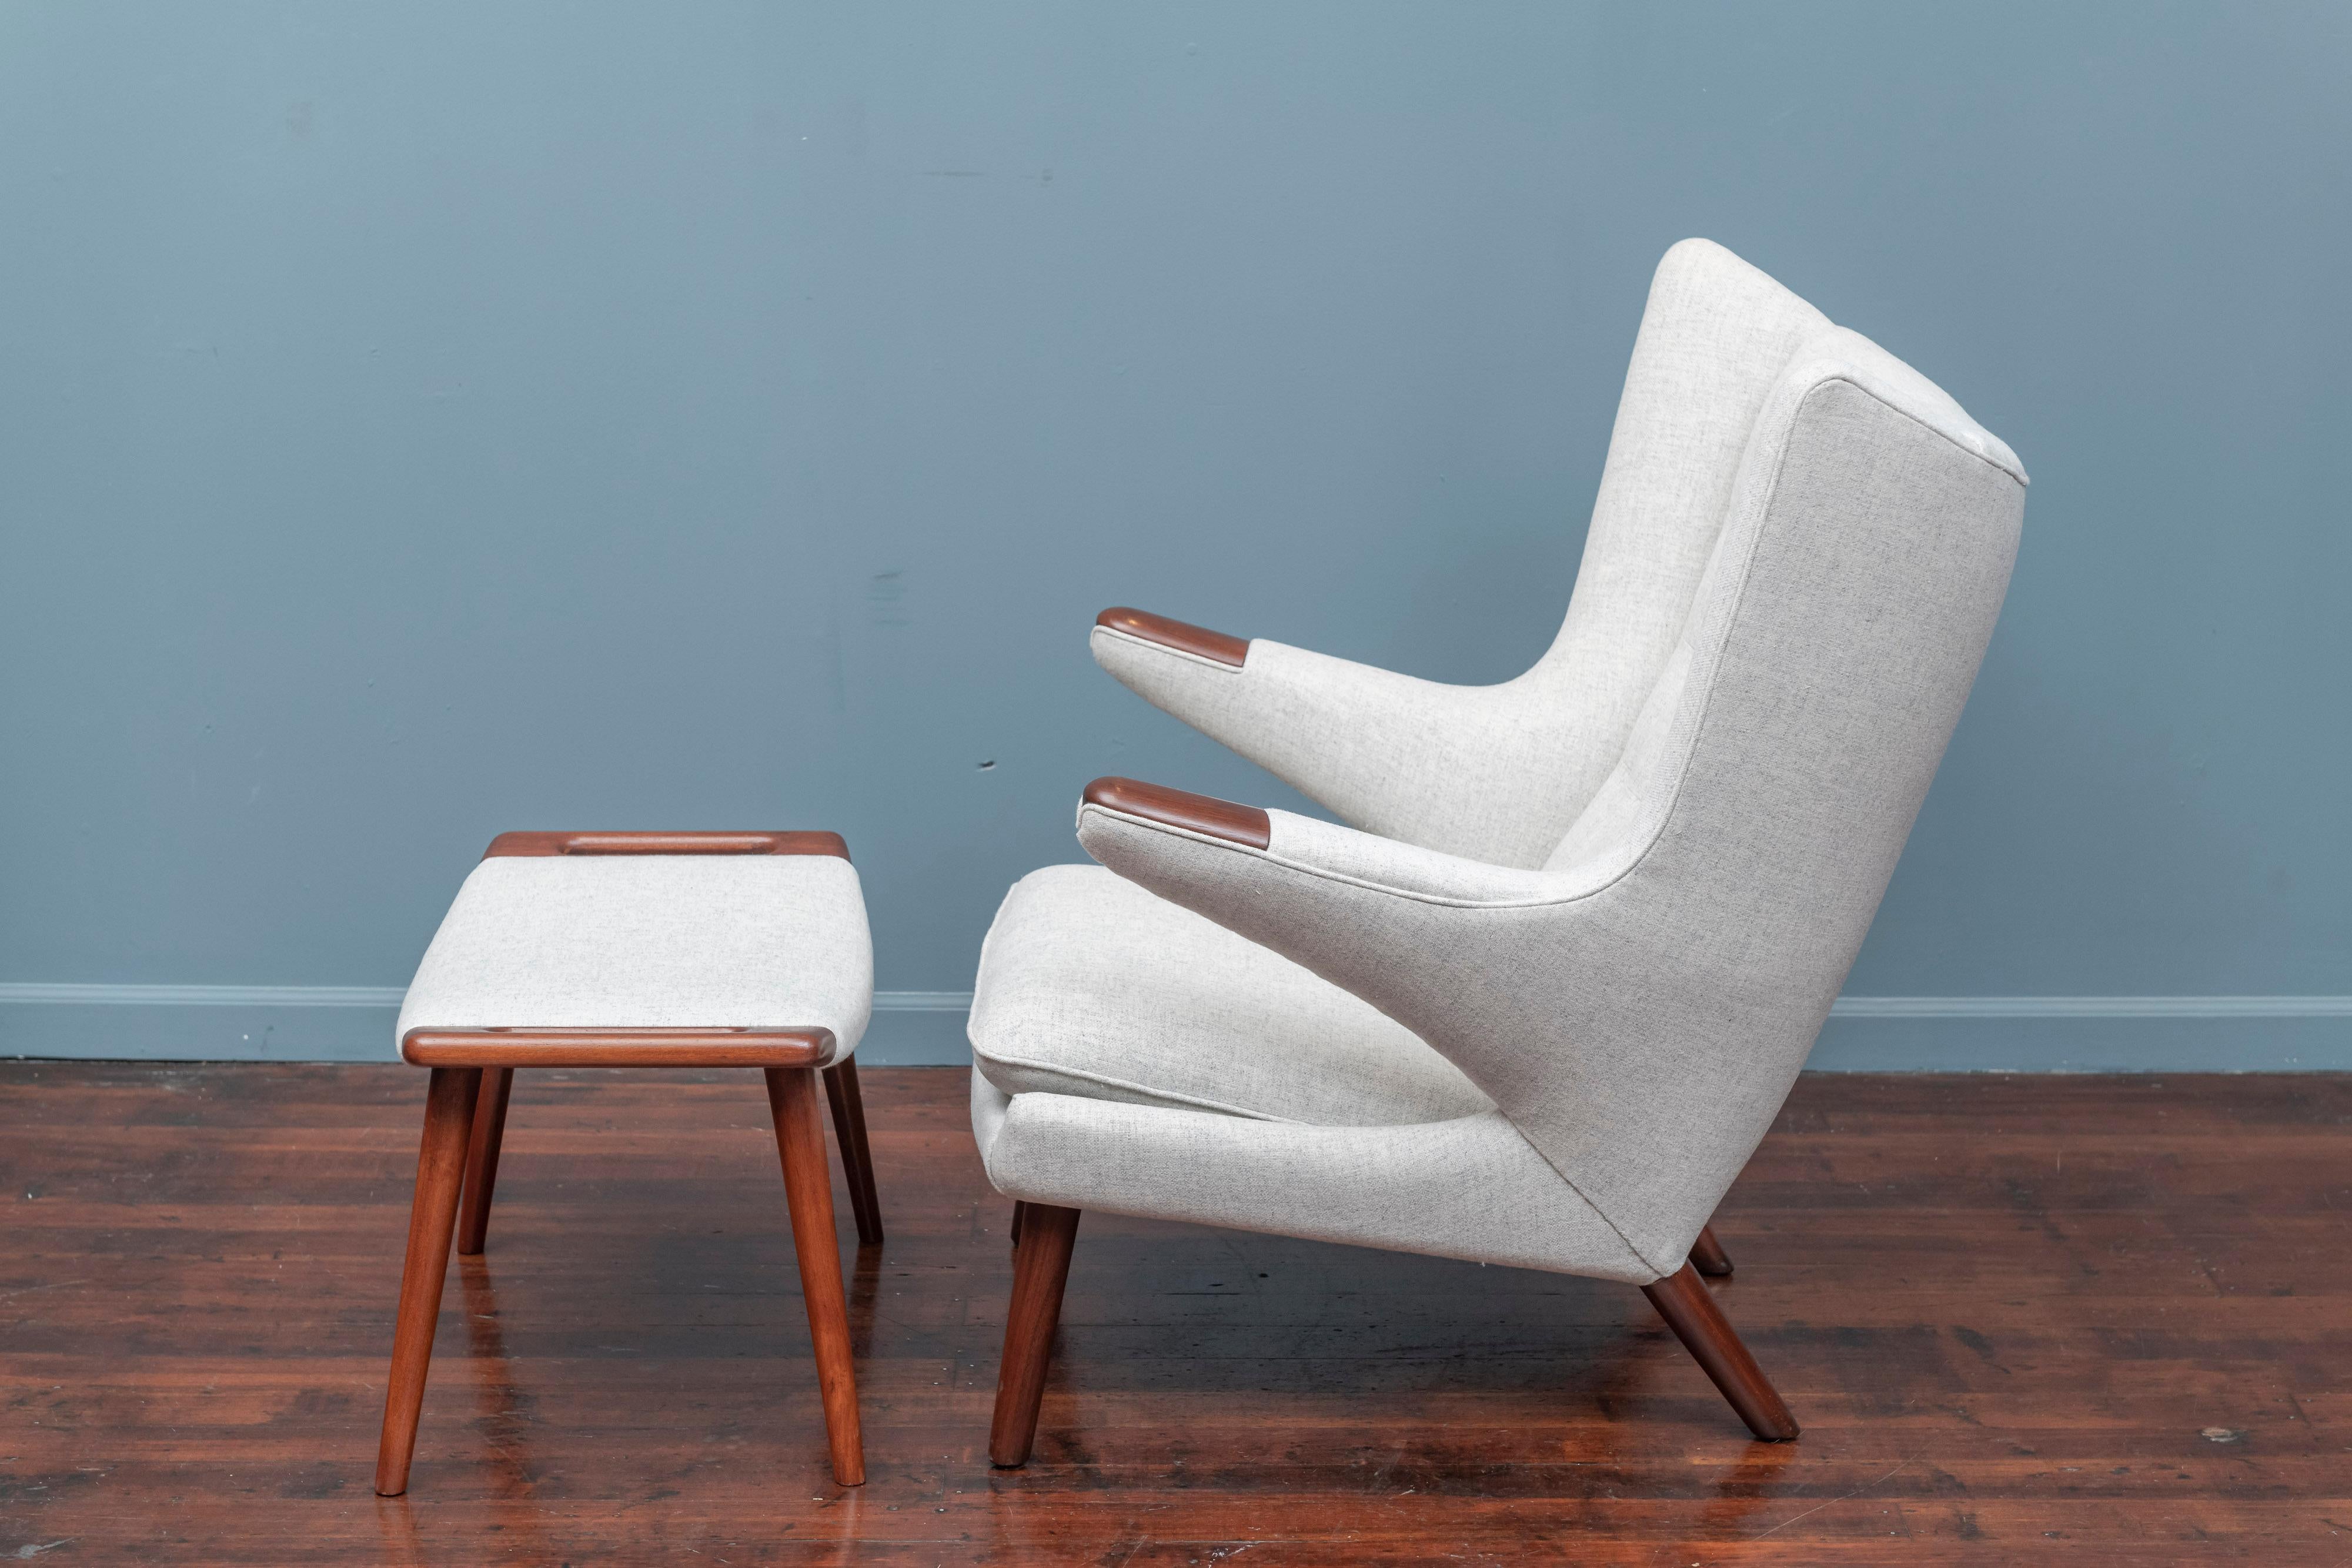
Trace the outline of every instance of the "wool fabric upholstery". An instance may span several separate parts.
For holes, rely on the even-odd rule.
[[[1302,967],[1399,1023],[1457,1067],[1554,1176],[1548,1199],[1520,1197],[1510,1260],[1604,1277],[1654,1279],[1675,1270],[1783,1102],[1861,943],[1967,695],[2001,603],[2020,533],[2025,477],[2013,455],[1925,378],[1861,336],[1833,326],[1715,246],[1670,253],[1651,310],[1689,319],[1703,353],[1646,318],[1609,464],[1624,480],[1613,517],[1675,536],[1664,543],[1595,534],[1563,635],[1552,695],[1579,716],[1572,732],[1541,716],[1454,722],[1456,739],[1496,723],[1508,766],[1450,807],[1395,737],[1437,736],[1439,708],[1505,688],[1409,688],[1386,745],[1302,761],[1293,778],[1356,826],[1273,811],[1262,850],[1089,804],[1078,811],[1079,842],[1109,870]],[[1053,1094],[1016,1093],[1002,1110],[984,1105],[982,1082],[974,1103],[990,1174],[1003,1191],[1079,1207],[1095,1161],[1095,1206],[1506,1261],[1502,1253],[1434,1246],[1403,1209],[1330,1193],[1320,1163],[1357,1157],[1297,1126],[1239,1134],[1194,1110],[1180,1133]],[[1503,1179],[1517,1167],[1460,1117],[1349,1130],[1348,1137],[1388,1141],[1430,1190]],[[1300,737],[1333,708],[1286,674],[1310,667],[1280,653],[1267,662]],[[1350,727],[1374,726],[1381,675],[1314,667],[1360,706]],[[1234,697],[1267,644],[1256,643],[1206,730],[1274,710]],[[1213,1151],[1247,1167],[1246,1189],[1184,1165]],[[1192,673],[1146,695],[1190,718]],[[982,995],[997,965],[1026,961],[1000,938],[982,959]],[[1713,413],[1681,416],[1665,388],[1685,384]],[[1410,1162],[1441,1148],[1458,1162],[1451,1176]],[[1710,277],[1722,286],[1722,319],[1694,297]]]
[[[1577,1259],[1577,1272],[1640,1285],[1655,1276],[1588,1206],[1581,1203],[1505,1117],[1492,1112],[1433,1122],[1380,1127],[1286,1124],[1052,1093],[1006,1094],[975,1071],[972,1090],[974,1131],[992,1180],[1002,1191],[1041,1201],[1558,1271],[1563,1258]]]
[[[1239,669],[1098,626],[1091,638],[1097,662],[1140,695],[1273,772],[1351,824],[1393,838],[1507,865],[1538,866],[1614,765],[1635,717],[1672,651],[1718,530],[1750,430],[1768,392],[1804,337],[1829,325],[1818,310],[1722,246],[1697,238],[1676,245],[1659,265],[1641,323],[1568,615],[1549,653],[1528,673],[1495,686],[1434,684],[1258,638]]]
[[[828,1029],[839,1058],[853,1052],[868,1021],[873,987],[870,940],[858,875],[848,861],[827,855],[492,856],[471,871],[423,957],[394,1028],[396,1041],[419,1029]]]
[[[1346,1125],[1423,1121],[1492,1111],[1491,1103],[1452,1063],[1375,1008],[1268,949],[1094,865],[1063,865],[1031,873],[1009,893],[988,935],[969,1029],[979,1071],[1005,1093],[1046,1092],[1207,1110],[1266,1120]]]

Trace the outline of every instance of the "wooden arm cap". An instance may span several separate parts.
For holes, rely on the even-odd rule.
[[[839,834],[827,831],[510,831],[496,836],[482,858],[565,856],[658,855],[784,855],[850,858],[845,843]]]
[[[1131,608],[1115,607],[1100,612],[1095,624],[1156,644],[1238,668],[1244,665],[1250,641]]]
[[[1263,850],[1270,846],[1270,816],[1263,810],[1211,797],[1114,776],[1097,779],[1085,788],[1084,802],[1129,816]]]

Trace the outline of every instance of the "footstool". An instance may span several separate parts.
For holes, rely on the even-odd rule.
[[[764,1071],[813,1343],[835,1476],[845,1486],[863,1483],[862,1448],[830,1178],[816,1104],[818,1074],[824,1080],[862,1245],[883,1236],[852,1052],[867,1023],[872,996],[870,940],[859,883],[841,837],[828,832],[520,832],[499,835],[462,886],[409,987],[395,1030],[403,1060],[431,1070],[377,1469],[376,1492],[398,1496],[406,1487],[453,1231],[462,1254],[483,1249],[513,1070],[519,1067],[758,1067]]]

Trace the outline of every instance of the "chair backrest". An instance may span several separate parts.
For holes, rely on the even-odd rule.
[[[1858,334],[1824,324],[1806,336],[1762,396],[1687,612],[1616,764],[1546,864],[1582,892],[1589,934],[1560,956],[1589,977],[1570,1012],[1563,1080],[1544,1086],[1529,1133],[1632,1239],[1669,1258],[1702,1225],[1783,1102],[1859,948],[1973,681],[2004,595],[2021,530],[2025,476],[2014,455],[1920,374]]]
[[[1677,643],[1719,530],[1757,414],[1801,342],[1832,325],[1820,311],[1719,245],[1695,237],[1672,246],[1655,270],[1624,384],[1582,557],[1562,628],[1546,655],[1521,681],[1559,685],[1558,698],[1575,708],[1575,754],[1560,758],[1566,776],[1527,797],[1546,821],[1528,824],[1535,843],[1549,843],[1567,829],[1600,788]]]

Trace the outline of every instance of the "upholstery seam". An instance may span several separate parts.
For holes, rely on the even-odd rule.
[[[1782,444],[1770,480],[1757,506],[1758,525],[1740,565],[1739,580],[1724,619],[1722,634],[1710,653],[1709,678],[1700,685],[1700,706],[1675,767],[1675,787],[1654,830],[1641,852],[1608,887],[1633,874],[1664,841],[1682,806],[1691,759],[1698,750],[1712,706],[1712,687],[1752,584],[1754,566],[1765,545],[1766,523],[1785,476],[1790,444]],[[1835,382],[1844,384],[1961,452],[2024,486],[2022,478],[1892,402],[1877,392],[1847,375],[1830,375],[1808,389],[1790,415],[1791,429],[1806,403],[1822,389]],[[1634,1246],[1607,1211],[1588,1197],[1584,1198],[1645,1266],[1654,1269],[1658,1266]],[[1528,1142],[1581,1197],[1583,1189],[1530,1138]]]
[[[1318,867],[1231,840],[1203,833],[1175,825],[1133,816],[1090,801],[1081,806],[1081,817],[1087,811],[1100,812],[1118,822],[1233,852],[1321,880],[1445,907],[1501,910],[1549,907],[1580,901],[1590,894],[1515,900],[1474,900],[1426,894]],[[1392,843],[1404,843],[1364,830],[1349,830]]]
[[[1765,545],[1764,520],[1768,518],[1785,476],[1790,444],[1782,444],[1769,483],[1757,505],[1758,527],[1740,564],[1739,578],[1724,619],[1722,634],[1710,652],[1706,681],[1696,684],[1700,707],[1675,764],[1674,786],[1651,835],[1637,856],[1615,877],[1593,893],[1603,892],[1637,872],[1666,837],[1682,807],[1692,757],[1698,751],[1712,706],[1713,685],[1751,587],[1754,566]],[[1845,384],[1898,417],[1902,417],[1962,453],[2014,479],[2018,476],[1900,408],[1874,390],[1844,374],[1828,375],[1807,389],[1790,417],[1791,429],[1806,403],[1823,388],[1832,384]]]
[[[1011,1056],[999,1051],[982,1051],[976,1044],[972,1049],[977,1059],[1149,1095],[1160,1108],[1202,1110],[1244,1119],[1289,1125],[1321,1125],[1311,1123],[1188,1096],[1103,1074],[1055,1065],[1034,1059]],[[989,1080],[999,1091],[1013,1096],[1023,1091],[1005,1091]]]
[[[1004,1121],[1010,1111],[1013,1096],[997,1086],[981,1071],[979,1065],[975,1061],[972,1071],[974,1079],[1004,1100],[1003,1109],[998,1113],[996,1133],[986,1144],[978,1145],[985,1172],[989,1176],[992,1186],[996,1184],[991,1165],[991,1154],[1003,1130]],[[975,1126],[975,1145],[979,1142]]]
[[[1669,1272],[1660,1269],[1625,1233],[1613,1218],[1539,1145],[1522,1130],[1515,1119],[1497,1106],[1497,1113],[1517,1135],[1550,1168],[1595,1217],[1600,1218],[1633,1258],[1661,1280]]]
[[[1628,1256],[1653,1276],[1652,1282],[1666,1277],[1668,1270],[1663,1270],[1627,1238],[1616,1223],[1522,1131],[1508,1114],[1497,1109],[1417,1123],[1344,1124],[1297,1122],[1268,1117],[1235,1118],[1255,1120],[1263,1124],[1305,1127],[1314,1131],[1349,1132],[1387,1131],[1430,1126],[1442,1126],[1467,1121],[1483,1121],[1490,1116],[1503,1123],[1562,1183],[1578,1201],[1601,1220],[1624,1249]],[[1008,1092],[981,1075],[993,1092],[1005,1096],[1004,1120],[1000,1122],[1000,1134],[1009,1123],[1014,1104],[1022,1095]],[[1174,1106],[1140,1105],[1137,1109],[1187,1109]],[[1385,1244],[1358,1241],[1355,1245],[1378,1246]],[[1091,1101],[1095,1103],[1122,1104],[1129,1103]],[[988,1153],[983,1151],[983,1166],[988,1166]],[[1041,1091],[1035,1092],[1052,1096],[1052,1091]],[[1086,1100],[1086,1096],[1058,1096]],[[992,1185],[995,1178],[992,1168],[989,1173]]]
[[[1847,374],[1841,373],[1825,377],[1807,392],[1807,398],[1814,391],[1832,382],[1842,382],[1868,396],[1892,413],[1917,425],[1964,454],[1995,469],[2016,482],[2021,488],[2030,488],[2031,481],[2022,472],[2021,459],[2014,468],[1984,452],[1978,451],[1953,434],[1891,401],[1886,395]]]
[[[1330,869],[1319,868],[1269,849],[1255,852],[1265,861],[1327,880],[1448,907],[1507,909],[1538,907],[1575,902],[1581,894],[1507,899],[1478,899],[1425,893]],[[1476,864],[1492,866],[1494,862],[1472,862]],[[1497,867],[1506,870],[1524,869]]]

